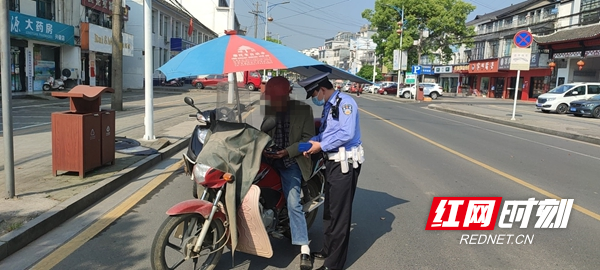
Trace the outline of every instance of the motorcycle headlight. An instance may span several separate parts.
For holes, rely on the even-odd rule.
[[[205,176],[207,172],[211,169],[211,167],[207,165],[199,163],[197,163],[193,168],[192,175],[193,179],[196,183],[201,184],[205,181]]]
[[[205,144],[205,140],[208,132],[208,129],[200,129],[200,130],[197,135],[199,141],[203,144]]]

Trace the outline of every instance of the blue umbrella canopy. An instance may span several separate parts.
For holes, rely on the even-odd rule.
[[[178,54],[158,69],[165,74],[167,80],[175,78],[208,74],[220,74],[245,71],[268,69],[288,69],[296,67],[321,65],[324,64],[291,48],[272,42],[234,34],[228,34],[201,44],[197,45]]]

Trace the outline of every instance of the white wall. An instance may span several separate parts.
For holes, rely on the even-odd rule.
[[[129,17],[128,21],[125,24],[125,32],[134,33],[134,44],[133,57],[123,57],[123,88],[126,89],[130,88],[139,89],[143,88],[144,76],[144,55],[141,54],[144,49],[144,29],[143,25],[144,19],[143,0],[129,0],[127,4],[130,6]],[[156,44],[155,35],[153,38],[153,44]]]

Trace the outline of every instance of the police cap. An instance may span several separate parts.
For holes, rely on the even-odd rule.
[[[324,81],[329,80],[327,76],[331,73],[327,72],[325,73],[321,73],[310,77],[300,81],[297,83],[301,86],[304,87],[307,93],[306,99],[310,98],[315,90],[318,89],[318,86],[320,82]]]

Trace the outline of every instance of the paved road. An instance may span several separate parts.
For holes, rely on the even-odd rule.
[[[357,98],[361,111],[361,126],[367,161],[364,165],[356,195],[349,257],[346,265],[348,269],[470,269],[493,268],[546,269],[596,269],[600,264],[597,249],[600,238],[600,206],[598,181],[600,153],[598,146],[456,116],[426,109],[423,104],[403,104],[386,101],[386,97]],[[68,256],[53,269],[149,269],[149,248],[156,230],[163,220],[165,210],[178,201],[191,197],[189,190],[190,180],[180,175],[163,185],[101,233]],[[425,226],[434,196],[498,196],[506,200],[546,199],[553,194],[561,198],[573,198],[576,205],[572,211],[567,229],[534,229],[535,211],[527,229],[501,229],[496,226],[495,231],[426,231]],[[275,258],[267,259],[236,253],[234,269],[297,269],[297,251],[282,240],[274,240]],[[471,234],[509,234],[534,236],[533,244],[469,245],[459,243],[462,235]],[[319,219],[310,231],[311,247],[317,250],[321,245],[321,223]],[[230,269],[232,265],[230,253],[225,253],[218,269]]]

